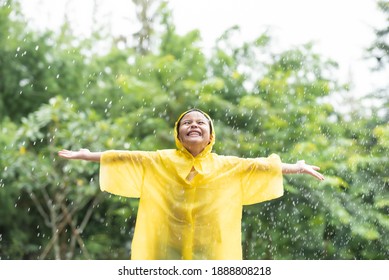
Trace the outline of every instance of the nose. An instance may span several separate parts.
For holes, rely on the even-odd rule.
[[[190,127],[192,128],[197,127],[198,127],[197,123],[193,122]]]

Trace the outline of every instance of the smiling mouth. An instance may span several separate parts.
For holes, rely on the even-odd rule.
[[[193,132],[190,132],[186,135],[189,136],[201,136],[201,133],[196,131],[191,131]]]

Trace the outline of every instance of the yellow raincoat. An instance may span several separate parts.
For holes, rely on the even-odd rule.
[[[242,259],[241,236],[241,228],[242,206],[261,202],[283,196],[283,182],[280,158],[274,154],[266,158],[255,158],[245,159],[232,156],[221,156],[211,152],[215,139],[215,133],[211,119],[204,113],[210,119],[213,138],[211,142],[198,156],[194,157],[183,147],[177,136],[177,125],[184,113],[176,123],[174,131],[177,149],[158,150],[154,152],[138,151],[107,151],[102,154],[100,165],[100,189],[121,196],[140,198],[139,206],[133,241],[131,258],[144,260],[169,259]],[[198,173],[192,179],[187,178],[193,166]]]

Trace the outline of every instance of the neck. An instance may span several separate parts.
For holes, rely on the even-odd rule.
[[[193,157],[195,157],[201,153],[204,149],[205,148],[186,148],[190,154],[192,154]]]

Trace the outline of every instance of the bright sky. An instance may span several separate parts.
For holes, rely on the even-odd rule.
[[[363,59],[364,49],[370,45],[375,38],[373,27],[385,27],[384,15],[377,9],[376,0],[169,0],[169,5],[173,11],[173,16],[178,32],[182,34],[194,29],[200,29],[203,40],[203,46],[207,48],[212,46],[215,40],[219,36],[228,28],[234,25],[240,25],[242,34],[242,40],[246,41],[257,37],[269,28],[276,46],[283,50],[312,41],[315,46],[315,50],[326,57],[332,58],[340,64],[340,68],[338,80],[345,82],[351,78],[354,84],[353,94],[360,95],[370,92],[378,86],[386,83],[382,75],[370,75],[368,61]],[[32,25],[41,28],[57,29],[63,21],[65,13],[74,25],[76,34],[85,35],[90,31],[92,24],[93,2],[100,4],[97,18],[101,24],[111,21],[111,32],[129,35],[136,31],[136,23],[131,0],[85,0],[81,1],[63,0],[21,0],[24,12],[31,21]]]

